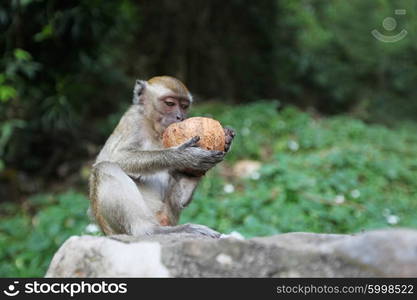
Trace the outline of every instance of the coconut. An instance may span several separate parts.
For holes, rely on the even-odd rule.
[[[173,123],[164,131],[162,139],[164,147],[174,147],[182,144],[195,136],[199,136],[200,139],[196,146],[208,150],[224,151],[225,147],[225,132],[219,121],[210,118],[202,117],[192,117],[181,122]],[[201,176],[206,173],[196,170],[187,169],[182,171],[190,175]]]
[[[224,151],[225,145],[225,132],[219,121],[210,118],[202,117],[193,117],[185,120],[184,121],[171,124],[163,133],[163,145],[166,147],[174,147],[182,144],[195,136],[199,136],[200,139],[197,145],[202,148],[208,150],[213,150]]]

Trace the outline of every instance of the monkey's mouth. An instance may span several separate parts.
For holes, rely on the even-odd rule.
[[[168,120],[164,122],[162,122],[162,124],[165,128],[171,125],[172,124],[181,122],[183,120],[178,120],[174,119],[176,120]]]

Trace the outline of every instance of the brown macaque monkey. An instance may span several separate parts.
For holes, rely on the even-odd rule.
[[[221,234],[203,225],[193,224],[177,225],[181,210],[189,204],[201,177],[194,177],[181,171],[187,168],[202,171],[207,171],[221,161],[229,150],[235,134],[230,128],[225,128],[226,144],[225,151],[215,151],[205,150],[196,146],[200,137],[194,137],[180,146],[165,149],[162,144],[162,133],[170,124],[184,120],[192,101],[192,96],[182,82],[170,76],[159,76],[146,81],[137,80],[133,91],[133,104],[123,116],[100,152],[93,167],[89,185],[90,190],[91,212],[101,229],[106,235],[119,234],[139,235],[184,232],[217,238]]]

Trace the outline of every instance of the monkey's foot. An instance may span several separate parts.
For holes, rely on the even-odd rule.
[[[213,238],[220,238],[221,235],[222,234],[206,226],[197,224],[192,224],[188,223],[183,225],[184,226],[184,230],[183,232],[194,234],[196,234],[206,236]]]
[[[180,225],[174,226],[158,226],[153,228],[151,232],[147,233],[150,235],[155,234],[161,234],[182,233],[193,234],[218,239],[216,238],[220,238],[221,234],[218,232],[209,228],[209,227],[203,225],[187,223],[187,224]]]

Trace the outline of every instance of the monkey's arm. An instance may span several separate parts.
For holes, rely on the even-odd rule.
[[[195,170],[205,171],[211,168],[223,159],[225,153],[221,151],[205,150],[195,146],[199,139],[199,137],[194,137],[180,146],[159,150],[153,150],[147,151],[141,150],[136,147],[129,146],[121,149],[113,156],[111,161],[117,163],[127,174],[140,174],[153,173],[164,170],[183,170],[189,168]]]
[[[201,179],[201,177],[194,176],[190,176],[186,174],[179,172],[175,171],[170,173],[172,177],[176,184],[171,184],[167,192],[168,201],[174,209],[180,211],[187,206],[191,202],[194,192],[198,185]]]
[[[133,174],[144,174],[153,173],[164,170],[174,168],[178,168],[181,164],[176,158],[175,152],[170,149],[145,151],[128,148],[119,151],[114,157],[113,162],[117,163],[126,173]],[[182,163],[186,163],[185,161]]]

